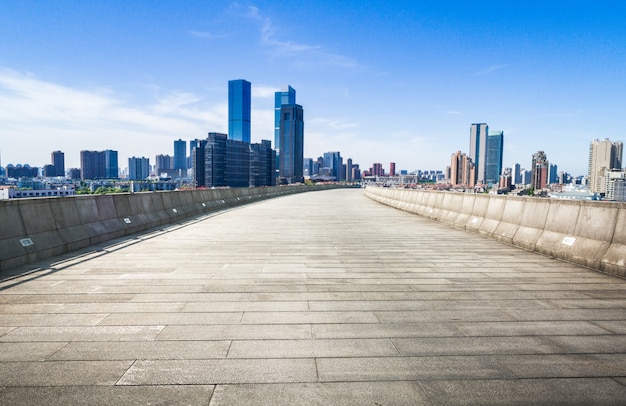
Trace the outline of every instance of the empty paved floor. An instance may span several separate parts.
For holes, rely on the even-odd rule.
[[[336,190],[288,196],[247,206],[107,246],[49,264],[0,273],[0,404],[190,404],[194,405],[355,404],[364,405],[443,404],[626,404],[626,281],[514,248],[375,203],[363,196],[362,190]]]

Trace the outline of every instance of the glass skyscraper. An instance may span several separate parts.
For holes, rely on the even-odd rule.
[[[281,105],[280,120],[279,142],[281,149],[279,156],[279,176],[284,183],[294,183],[303,181],[303,132],[304,126],[302,106],[295,104]]]
[[[503,138],[504,136],[503,131],[489,131],[488,133],[486,145],[485,178],[485,183],[488,185],[498,184],[500,175],[502,174],[503,142]]]
[[[228,82],[229,122],[228,138],[232,140],[242,141],[250,144],[251,136],[251,83],[242,79],[237,80],[232,80]]]
[[[280,150],[280,114],[282,105],[291,105],[296,104],[296,91],[291,86],[287,85],[282,88],[280,92],[275,92],[275,130],[274,149],[278,151]]]
[[[502,169],[503,143],[503,131],[489,131],[488,125],[484,123],[476,123],[471,125],[470,132],[470,149],[469,156],[474,164],[475,168],[475,185],[483,184],[488,185],[498,184]]]
[[[183,171],[187,169],[186,148],[186,141],[180,139],[174,141],[174,168],[172,169],[179,170],[183,170]]]

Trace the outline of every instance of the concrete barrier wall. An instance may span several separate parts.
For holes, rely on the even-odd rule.
[[[148,230],[152,228],[174,223],[203,214],[284,195],[342,187],[337,185],[302,186],[296,186],[175,191],[171,192],[152,192],[129,194],[96,195],[8,200],[0,201],[0,270],[6,270],[28,263],[59,255],[105,241]]]
[[[450,225],[456,228],[480,234],[512,245],[594,269],[624,277],[626,276],[626,204],[620,203],[585,201],[570,201],[525,197],[428,191],[366,187],[365,195],[378,202]]]

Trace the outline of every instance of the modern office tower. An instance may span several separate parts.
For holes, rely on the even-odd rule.
[[[323,154],[323,167],[329,169],[329,176],[334,177],[336,181],[341,181],[345,176],[342,172],[343,159],[338,151],[331,151]]]
[[[473,188],[475,185],[475,167],[470,157],[458,150],[457,152],[452,154],[451,158],[450,173],[450,184],[454,186],[459,186]]]
[[[54,168],[54,174],[51,176],[61,176],[61,177],[65,176],[65,172],[64,153],[60,151],[53,151],[51,155],[51,162]]]
[[[309,177],[313,175],[313,159],[311,158],[303,158],[303,176],[305,177]]]
[[[596,139],[591,142],[589,152],[588,176],[589,182],[589,190],[594,193],[605,193],[605,172],[615,169],[622,169],[622,157],[623,143],[619,141],[611,142],[608,138],[601,141]]]
[[[276,154],[271,145],[271,141],[267,140],[262,140],[261,143],[256,143],[250,144],[250,187],[273,186],[276,184],[275,167]]]
[[[353,160],[350,158],[348,158],[345,165],[346,169],[345,176],[346,181],[351,182],[354,180],[353,173]]]
[[[475,184],[485,184],[489,186],[494,184],[498,184],[502,169],[503,143],[503,131],[489,131],[488,125],[484,123],[473,123],[470,128],[470,149],[469,156],[475,166],[476,177]]]
[[[251,143],[228,139],[226,143],[225,170],[225,178],[226,186],[233,187],[250,187],[250,153]]]
[[[303,182],[303,159],[304,137],[304,129],[303,110],[302,106],[295,104],[281,105],[281,110],[279,138],[280,151],[279,158],[279,176],[281,179],[281,183],[292,183]]]
[[[519,163],[517,163],[514,165],[513,174],[513,180],[514,184],[522,184],[522,178],[521,167]]]
[[[475,184],[484,184],[486,180],[486,168],[487,146],[488,127],[486,123],[473,123],[470,128],[470,144],[469,157],[475,165]]]
[[[280,113],[282,105],[292,105],[296,104],[296,91],[291,86],[287,85],[282,88],[280,92],[275,92],[275,131],[274,148],[278,153],[280,150]]]
[[[228,139],[250,143],[251,135],[251,83],[242,79],[237,80],[228,81],[229,121]]]
[[[130,180],[143,180],[147,179],[150,175],[150,166],[149,159],[144,157],[139,158],[135,157],[128,158],[129,175],[128,178]]]
[[[164,173],[172,172],[174,158],[169,155],[159,154],[161,155],[156,155],[155,160],[155,175],[159,176]]]
[[[503,147],[503,140],[504,136],[503,131],[488,131],[486,146],[485,177],[485,183],[490,186],[494,184],[498,184],[500,176],[502,173]]]
[[[187,168],[186,141],[180,139],[174,141],[174,161],[173,170],[180,170],[184,173]]]
[[[551,184],[559,184],[558,167],[556,164],[550,164],[549,167],[548,172],[549,170],[548,177],[548,183]]]
[[[532,173],[531,188],[538,191],[545,188],[548,183],[548,179],[549,163],[546,155],[543,151],[539,151],[532,155]]]
[[[395,162],[390,162],[390,167],[389,176],[395,176],[396,174],[396,166]]]

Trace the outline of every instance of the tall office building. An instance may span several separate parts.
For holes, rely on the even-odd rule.
[[[329,169],[329,174],[334,177],[336,181],[341,181],[345,174],[342,170],[343,164],[343,159],[338,151],[331,151],[323,154],[323,167]]]
[[[396,166],[395,162],[390,162],[390,167],[389,176],[395,176],[396,174]]]
[[[280,114],[282,105],[292,105],[296,104],[296,91],[291,86],[287,85],[282,88],[280,92],[275,92],[275,130],[274,149],[278,151],[280,150]]]
[[[622,159],[623,143],[619,141],[611,142],[608,138],[601,141],[596,139],[591,142],[589,152],[588,174],[589,184],[589,190],[594,193],[605,193],[605,173],[613,169],[622,169]]]
[[[348,158],[345,166],[346,167],[345,178],[348,182],[350,182],[354,180],[353,173],[353,162],[352,158]]]
[[[502,169],[503,145],[503,131],[489,131],[488,125],[484,123],[473,123],[470,128],[470,149],[469,156],[475,166],[475,183],[489,185],[498,184]]]
[[[118,153],[118,151],[110,150],[103,151],[105,163],[105,178],[110,179],[117,179],[119,176]]]
[[[498,184],[502,171],[503,166],[502,162],[503,158],[503,140],[504,136],[503,131],[488,131],[486,146],[485,177],[485,183],[488,185]]]
[[[549,163],[546,155],[543,151],[539,151],[532,155],[532,171],[531,188],[537,191],[545,188],[549,181],[548,179],[549,171]]]
[[[242,79],[237,80],[232,80],[228,82],[229,122],[228,139],[250,143],[251,137],[251,83]]]
[[[522,184],[522,178],[521,167],[519,163],[514,164],[513,179],[514,184]]]
[[[295,104],[281,105],[279,140],[280,149],[279,160],[279,175],[282,183],[290,183],[303,182],[303,163],[304,129],[303,110],[302,106]]]
[[[475,165],[475,184],[484,184],[486,179],[485,177],[486,173],[485,169],[486,165],[487,144],[488,127],[486,123],[473,123],[470,128],[470,142],[469,157]]]
[[[128,160],[129,173],[128,180],[144,180],[150,176],[150,166],[149,159],[144,157],[139,158],[135,157],[129,157]]]
[[[51,155],[51,162],[54,168],[53,171],[53,175],[51,176],[65,176],[65,174],[64,153],[61,151],[54,151]]]
[[[174,141],[174,165],[173,170],[179,170],[185,172],[187,168],[186,142],[186,141],[180,139]]]
[[[275,171],[275,166],[276,154],[271,145],[271,141],[267,140],[262,140],[261,143],[254,143],[250,144],[250,178],[249,187],[274,186],[276,182]]]

